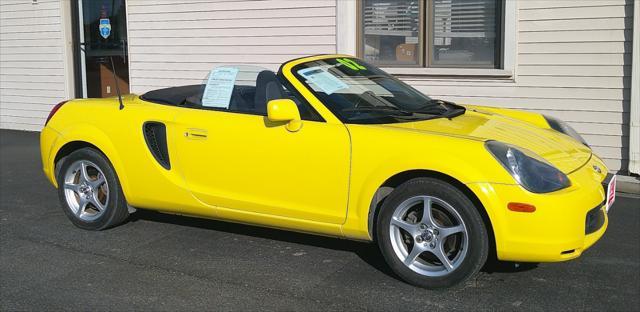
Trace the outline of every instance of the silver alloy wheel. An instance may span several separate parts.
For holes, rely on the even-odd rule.
[[[448,203],[438,198],[430,196],[415,196],[404,201],[394,210],[389,228],[389,233],[395,254],[408,268],[421,275],[433,277],[446,275],[458,268],[466,257],[468,246],[468,230],[459,213]]]
[[[95,164],[87,160],[79,160],[70,165],[64,176],[64,194],[69,207],[76,217],[85,221],[93,221],[100,217],[104,212],[108,203],[109,197],[109,189],[103,171]]]

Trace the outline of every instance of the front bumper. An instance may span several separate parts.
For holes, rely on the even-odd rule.
[[[608,218],[604,204],[606,193],[602,185],[607,179],[606,166],[594,155],[584,166],[568,175],[572,183],[570,188],[546,194],[535,194],[527,191],[518,185],[493,184],[489,183],[472,183],[468,185],[479,198],[486,209],[493,227],[498,259],[509,261],[538,262],[555,262],[577,258],[603,235],[608,225]],[[536,211],[532,213],[513,212],[506,208],[509,202],[527,203],[536,206]],[[594,169],[594,165],[601,168],[600,172]]]

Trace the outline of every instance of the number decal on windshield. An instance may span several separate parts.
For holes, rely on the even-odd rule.
[[[337,61],[351,69],[355,71],[364,70],[367,68],[355,62],[354,60],[345,58],[338,58]]]

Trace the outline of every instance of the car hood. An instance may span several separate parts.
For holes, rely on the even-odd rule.
[[[591,158],[591,151],[588,147],[569,137],[553,130],[540,128],[529,123],[501,115],[467,110],[465,114],[451,119],[442,118],[413,122],[380,125],[384,127],[398,128],[434,134],[458,136],[479,140],[494,140],[510,144],[527,149],[537,154],[555,166],[564,173],[569,173],[583,166]]]

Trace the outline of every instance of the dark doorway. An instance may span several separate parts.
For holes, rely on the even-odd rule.
[[[116,82],[123,94],[129,93],[129,75],[127,41],[126,14],[125,0],[72,0],[74,19],[74,42],[76,46],[75,57],[76,79],[76,96],[86,98],[96,98],[116,96]],[[115,81],[112,68],[117,72]]]

